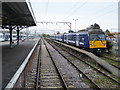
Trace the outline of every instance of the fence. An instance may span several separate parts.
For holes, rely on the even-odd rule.
[[[119,47],[120,43],[120,34],[116,39],[112,39],[110,40],[112,45],[114,46],[112,48],[111,51],[115,56],[120,56],[119,53],[120,55],[120,47],[119,49],[120,45]]]

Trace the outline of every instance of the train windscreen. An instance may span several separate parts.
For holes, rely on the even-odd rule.
[[[90,41],[94,41],[99,40],[97,41],[104,40],[105,40],[105,34],[90,34]]]

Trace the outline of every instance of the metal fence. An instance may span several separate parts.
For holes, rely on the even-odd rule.
[[[119,50],[118,43],[119,42],[113,42],[112,40],[112,46],[113,44],[112,50],[111,50],[114,55],[117,56],[118,56],[119,53],[117,52],[119,51],[118,48]]]
[[[120,56],[120,47],[119,49],[120,41],[120,34],[119,37],[115,40],[110,40],[112,45],[113,45],[111,50],[112,54],[114,54],[116,56]]]

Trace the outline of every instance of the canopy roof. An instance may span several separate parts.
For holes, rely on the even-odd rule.
[[[25,0],[21,0],[22,1],[18,2],[19,0],[16,0],[16,2],[9,2],[12,0],[8,0],[8,2],[4,1],[3,3],[2,1],[2,25],[12,25],[27,26],[35,26],[36,24],[35,16],[34,15],[30,2]]]

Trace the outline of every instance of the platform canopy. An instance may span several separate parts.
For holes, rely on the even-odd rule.
[[[2,3],[2,25],[5,26],[7,25],[16,26],[14,25],[19,26],[28,26],[26,27],[32,26],[36,26],[36,22],[33,10],[32,9],[31,3],[27,0],[3,0]]]

